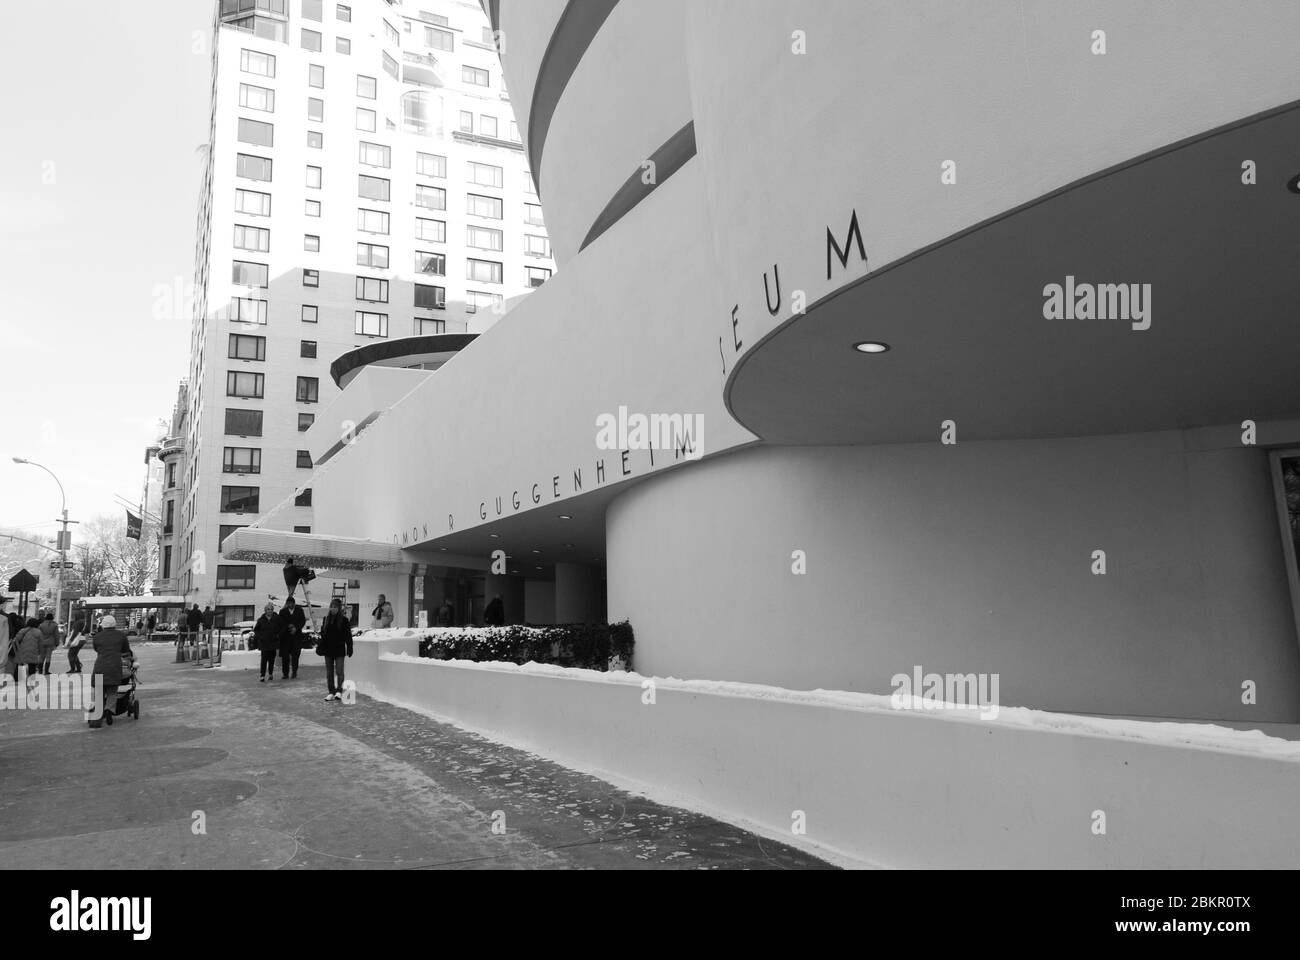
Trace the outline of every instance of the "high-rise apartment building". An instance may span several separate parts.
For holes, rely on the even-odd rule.
[[[280,504],[293,501],[292,529],[311,532],[313,461],[302,436],[338,389],[328,373],[332,359],[360,345],[405,337],[480,332],[499,317],[507,301],[543,284],[555,269],[541,209],[501,72],[493,31],[477,3],[443,0],[398,3],[391,0],[219,0],[214,24],[210,139],[200,203],[182,495],[178,498],[173,567],[177,591],[202,607],[211,603],[224,623],[250,619],[269,594],[284,595],[279,564],[224,563],[220,544],[230,533]],[[378,496],[385,469],[395,469],[400,451],[375,468]]]

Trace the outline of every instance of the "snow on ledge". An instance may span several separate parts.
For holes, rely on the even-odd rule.
[[[920,698],[911,698],[911,709],[895,708],[891,695],[820,689],[801,691],[746,682],[649,677],[630,672],[606,672],[531,662],[521,665],[508,662],[479,662],[420,658],[403,652],[382,654],[379,659],[419,667],[502,673],[642,688],[651,679],[656,689],[690,694],[730,697],[863,712],[910,715],[919,719],[982,724],[994,727],[1026,729],[1221,751],[1300,763],[1300,743],[1268,735],[1259,730],[1243,731],[1208,723],[1157,721],[1094,717],[1018,707],[1000,706],[996,717],[982,715],[981,708],[923,702]],[[418,638],[461,628],[368,630],[358,640],[375,641]]]

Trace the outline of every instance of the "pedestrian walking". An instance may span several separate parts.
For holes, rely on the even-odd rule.
[[[259,682],[273,680],[276,654],[280,648],[285,629],[284,623],[277,613],[273,603],[268,602],[262,615],[256,623],[254,629],[254,640],[261,653],[261,664]]]
[[[30,617],[18,635],[17,650],[17,663],[26,667],[25,675],[28,679],[41,673],[41,632],[39,628],[40,621]]]
[[[449,627],[453,625],[454,619],[454,612],[449,600],[444,600],[443,604],[437,609],[436,620],[436,625],[440,627]]]
[[[100,622],[101,629],[93,637],[93,645],[97,658],[91,676],[100,676],[102,699],[102,716],[89,722],[90,727],[100,727],[105,720],[111,726],[113,721],[113,711],[116,707],[118,686],[122,683],[123,655],[132,653],[127,636],[116,629],[116,619],[111,615],[107,615]]]
[[[41,636],[39,643],[41,669],[42,675],[49,675],[51,671],[51,663],[53,652],[59,646],[62,639],[52,612],[47,612],[43,621],[38,625]]]
[[[0,597],[0,651],[3,651],[2,664],[2,671],[5,676],[12,675],[16,684],[18,679],[17,672],[17,639],[15,635],[11,634],[9,612],[10,608],[8,597]]]
[[[202,625],[202,614],[196,602],[186,616],[186,621],[187,633],[190,643],[197,644],[199,635]]]
[[[150,613],[147,619],[147,625],[146,638],[151,639],[153,633],[157,622],[155,614]]]
[[[484,621],[487,626],[503,626],[505,621],[504,605],[501,597],[498,593],[484,610]]]
[[[79,658],[80,653],[86,642],[87,636],[85,629],[84,615],[79,613],[73,624],[72,632],[69,638],[68,649],[69,673],[78,674],[82,672],[82,665]]]
[[[392,606],[386,599],[385,595],[379,594],[377,605],[372,612],[372,629],[386,629],[391,627],[394,619],[394,614]]]
[[[201,619],[203,634],[202,639],[205,644],[211,645],[213,638],[214,612],[209,604],[202,613]]]
[[[284,627],[280,640],[280,648],[282,679],[296,678],[298,669],[300,654],[304,640],[304,629],[306,625],[306,618],[302,608],[298,607],[294,598],[290,595],[279,615]]]
[[[351,627],[347,617],[343,614],[341,601],[337,598],[332,598],[329,611],[322,625],[317,650],[324,657],[327,671],[327,695],[324,699],[328,701],[340,701],[345,679],[345,657],[353,656],[353,641]]]

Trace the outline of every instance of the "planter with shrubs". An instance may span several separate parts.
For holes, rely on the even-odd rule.
[[[570,624],[550,626],[513,626],[478,628],[441,628],[430,630],[419,640],[419,656],[430,659],[481,662],[539,663],[606,672],[631,670],[634,640],[631,625],[627,621],[614,624]]]

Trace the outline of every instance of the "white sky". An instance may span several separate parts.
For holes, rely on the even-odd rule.
[[[170,418],[178,381],[186,375],[190,315],[177,308],[169,319],[157,319],[159,287],[188,292],[193,275],[194,228],[202,165],[197,148],[207,142],[210,32],[214,0],[174,0],[143,4],[129,0],[65,0],[55,3],[7,3],[0,45],[0,352],[0,526],[52,533],[60,505],[58,488],[44,471],[11,463],[14,455],[41,462],[56,473],[66,489],[70,518],[84,520],[101,513],[121,515],[113,494],[138,502],[144,475],[143,450],[156,436],[156,419]]]

